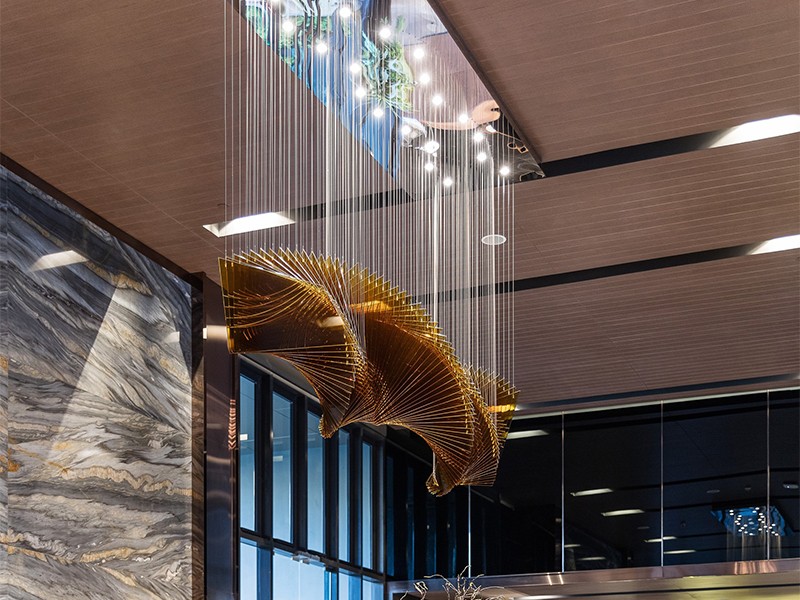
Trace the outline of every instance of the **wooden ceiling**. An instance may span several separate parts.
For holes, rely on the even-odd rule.
[[[224,77],[223,11],[237,19],[225,1],[157,0],[104,4],[82,0],[34,4],[0,0],[0,151],[188,272],[214,272],[224,245],[201,226],[221,219],[225,194]],[[437,0],[525,136],[546,161],[718,129],[769,116],[800,112],[800,7],[795,0],[735,1],[525,1]],[[516,378],[526,410],[546,409],[553,402],[617,396],[625,400],[691,394],[674,389],[690,386],[695,394],[797,383],[790,374],[800,371],[800,273],[797,251],[695,263],[516,292]],[[518,184],[516,191],[516,279],[540,277],[757,242],[800,231],[800,134],[756,142],[683,154]]]

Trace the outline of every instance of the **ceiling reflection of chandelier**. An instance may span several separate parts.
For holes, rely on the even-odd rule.
[[[513,303],[509,282],[513,281],[513,180],[539,168],[425,0],[331,1],[316,3],[249,0],[227,16],[226,160],[228,177],[224,221],[206,227],[226,239],[226,256],[220,263],[231,352],[267,352],[291,362],[310,380],[324,409],[320,433],[329,437],[340,427],[355,421],[402,426],[420,435],[434,451],[434,471],[427,485],[432,493],[445,494],[456,485],[492,485],[516,397],[513,381]]]

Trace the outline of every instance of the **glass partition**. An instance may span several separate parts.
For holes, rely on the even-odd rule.
[[[256,408],[255,404],[256,392],[256,382],[249,377],[240,376],[239,445],[239,486],[240,508],[240,524],[243,529],[255,530],[256,514],[255,509],[256,437]]]
[[[319,430],[320,417],[310,411],[307,416],[307,544],[310,551],[324,552],[325,530],[325,477],[324,442]]]
[[[292,540],[292,444],[292,401],[275,391],[272,400],[272,433],[273,491],[272,496],[273,508],[272,512],[274,537],[286,541]]]

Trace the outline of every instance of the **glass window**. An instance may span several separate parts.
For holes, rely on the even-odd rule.
[[[383,600],[383,585],[379,582],[364,578],[362,585],[362,596],[363,600]]]
[[[239,467],[240,527],[255,531],[255,451],[256,435],[255,398],[256,382],[245,376],[240,376],[239,425],[240,446]]]
[[[360,580],[358,576],[354,574],[344,571],[339,572],[339,600],[361,600],[361,589]]]
[[[324,499],[324,450],[323,439],[319,431],[320,417],[312,413],[307,414],[307,447],[308,451],[307,470],[307,509],[308,529],[307,540],[309,549],[324,553],[325,512]]]
[[[273,495],[273,537],[288,541],[292,541],[292,401],[277,393],[273,393],[272,427]]]
[[[254,543],[243,539],[240,544],[240,596],[241,600],[258,600],[258,548]]]
[[[800,390],[787,390],[769,393],[769,450],[771,478],[769,493],[770,503],[778,512],[772,511],[770,525],[772,531],[770,538],[769,559],[796,558],[800,556],[800,533],[792,530],[800,524]]]
[[[349,440],[350,436],[347,431],[340,430],[338,434],[338,541],[339,552],[338,555],[341,560],[350,561],[349,544],[350,529],[349,524],[350,507],[349,500],[350,477],[349,462]]]
[[[373,568],[373,470],[372,466],[373,448],[371,444],[364,442],[362,445],[362,524],[362,565],[367,568]]]
[[[273,571],[276,575],[273,579],[273,600],[322,600],[326,598],[326,573],[324,567],[320,565],[298,561],[287,555],[276,551],[273,557]]]

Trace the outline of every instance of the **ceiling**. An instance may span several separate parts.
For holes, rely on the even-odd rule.
[[[516,186],[515,279],[528,282],[516,294],[516,377],[525,412],[550,411],[570,405],[796,385],[800,362],[800,251],[689,262],[670,267],[658,262],[662,258],[756,243],[800,231],[800,134],[756,142],[691,152],[521,183]],[[159,0],[100,4],[83,0],[34,4],[0,1],[0,149],[2,153],[185,270],[213,275],[224,244],[201,227],[221,219],[225,194],[225,90],[223,16],[238,18],[229,5],[217,1]],[[522,133],[545,162],[715,130],[761,118],[800,112],[800,5],[794,0],[751,1],[605,0],[601,2],[501,0],[440,0],[436,1]],[[563,274],[587,270],[594,275],[574,282]],[[608,268],[616,265],[634,265],[621,275]]]

